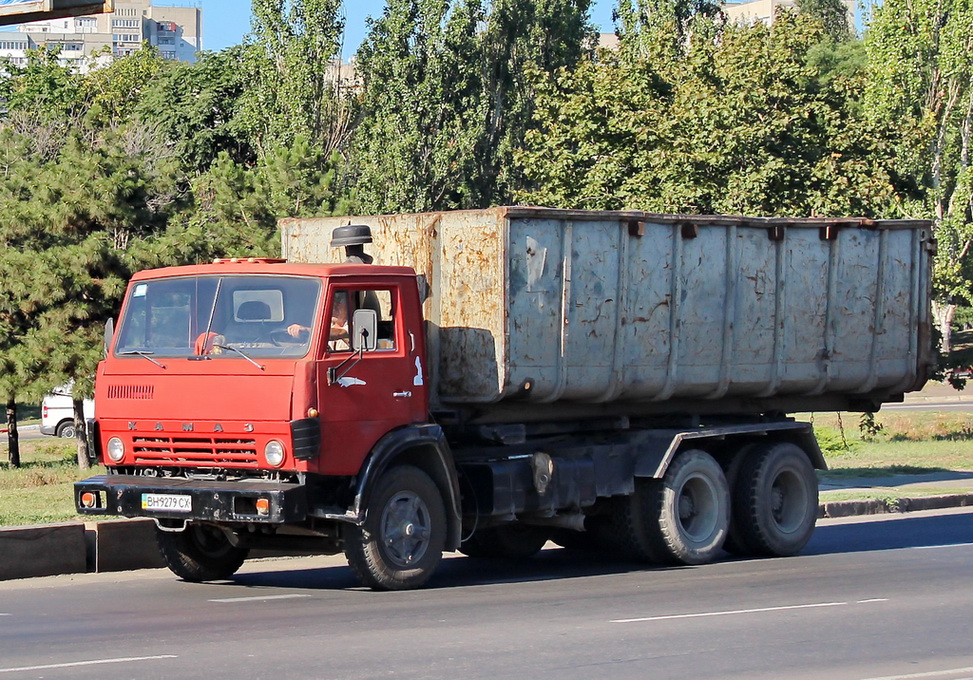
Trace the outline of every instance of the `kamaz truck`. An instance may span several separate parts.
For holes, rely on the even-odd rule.
[[[724,554],[783,556],[799,553],[813,532],[819,506],[815,470],[826,467],[811,426],[791,414],[818,411],[872,412],[922,386],[932,366],[929,311],[932,235],[928,221],[755,218],[505,207],[479,211],[282,220],[283,259],[233,258],[137,273],[129,284],[117,326],[110,324],[94,390],[98,410],[87,434],[108,473],[76,483],[76,506],[83,515],[153,518],[162,555],[174,574],[191,581],[228,578],[256,547],[344,554],[361,583],[376,589],[409,589],[426,584],[447,550],[478,557],[525,558],[553,543],[651,563],[703,565]]]

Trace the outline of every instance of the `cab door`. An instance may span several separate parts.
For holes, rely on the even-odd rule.
[[[420,356],[422,345],[418,337],[421,329],[417,306],[403,304],[404,286],[400,284],[360,285],[336,285],[330,288],[326,305],[324,332],[328,334],[331,325],[333,332],[328,341],[323,343],[318,380],[320,418],[322,423],[322,450],[321,473],[337,475],[356,475],[369,452],[380,438],[396,427],[426,421],[426,393],[424,357]],[[355,309],[373,308],[378,316],[378,333],[376,349],[359,354],[350,348],[356,331],[353,320]],[[329,385],[329,371],[334,368],[339,378]],[[347,307],[347,322],[340,313],[343,299]],[[403,310],[412,306],[416,313],[408,315]],[[338,329],[346,323],[347,337]]]

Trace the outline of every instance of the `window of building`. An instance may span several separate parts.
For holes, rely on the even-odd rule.
[[[160,45],[173,45],[174,43],[174,39],[172,38],[159,38],[158,43]]]

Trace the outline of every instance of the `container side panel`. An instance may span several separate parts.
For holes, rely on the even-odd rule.
[[[500,398],[507,384],[506,346],[507,342],[506,326],[507,320],[504,246],[506,242],[506,225],[504,220],[471,220],[461,212],[445,216],[438,226],[441,248],[439,287],[439,339],[440,355],[439,390],[441,399],[462,402],[492,402]]]
[[[563,248],[564,244],[562,222],[554,220],[519,220],[511,224],[509,262],[510,269],[509,294],[509,353],[511,393],[527,396],[534,400],[556,400],[561,357],[562,301],[564,283]]]
[[[829,242],[820,239],[816,230],[787,230],[784,242],[785,274],[783,317],[780,321],[783,329],[783,378],[779,389],[783,393],[813,392],[829,369],[829,355],[832,350],[832,329],[828,327],[829,279],[831,262]]]
[[[575,222],[570,225],[571,243],[565,246],[570,248],[571,266],[571,277],[566,306],[565,374],[562,397],[569,400],[593,400],[610,388],[615,369],[613,352],[618,325],[620,296],[619,281],[620,254],[619,250],[620,232],[618,223],[601,221],[597,222]]]
[[[679,377],[674,395],[682,397],[703,397],[718,386],[722,358],[724,310],[727,303],[725,282],[727,245],[727,235],[725,229],[706,229],[696,238],[683,239],[680,269],[680,298],[678,302],[678,319],[680,347]]]
[[[877,294],[877,277],[879,262],[879,233],[860,230],[844,230],[839,237],[840,254],[837,260],[837,287],[833,302],[835,306],[831,314],[835,337],[834,346],[830,350],[830,358],[828,390],[855,391],[868,381],[872,344],[876,337],[874,310],[879,301]]]
[[[626,307],[623,311],[621,327],[622,339],[621,362],[624,379],[619,399],[648,399],[662,392],[666,384],[670,354],[672,348],[670,330],[672,315],[671,293],[673,270],[673,229],[670,225],[646,224],[643,236],[629,236],[623,231],[623,238],[629,238],[627,263],[629,284],[626,293]]]
[[[730,360],[730,380],[735,392],[746,394],[755,394],[764,390],[773,377],[775,342],[775,322],[777,295],[784,292],[777,279],[777,245],[769,240],[765,230],[742,229],[737,232],[736,239],[738,276],[735,291],[735,311],[732,329],[733,337],[733,349]]]

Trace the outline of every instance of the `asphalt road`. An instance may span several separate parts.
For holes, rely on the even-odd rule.
[[[359,589],[347,568],[334,557],[249,562],[233,581],[216,584],[185,584],[164,570],[67,576],[0,583],[0,679],[41,678],[502,678],[539,680],[585,678],[915,678],[948,680],[973,677],[973,509],[890,517],[823,521],[803,556],[784,559],[726,561],[698,568],[642,569],[551,549],[526,562],[501,564],[449,556],[427,590],[379,594]]]
[[[48,436],[40,434],[39,427],[35,426],[34,427],[24,428],[19,428],[18,433],[20,441],[41,438]],[[0,429],[5,430],[0,432],[0,444],[6,444],[8,440],[8,433],[5,431],[6,425],[3,425]]]

